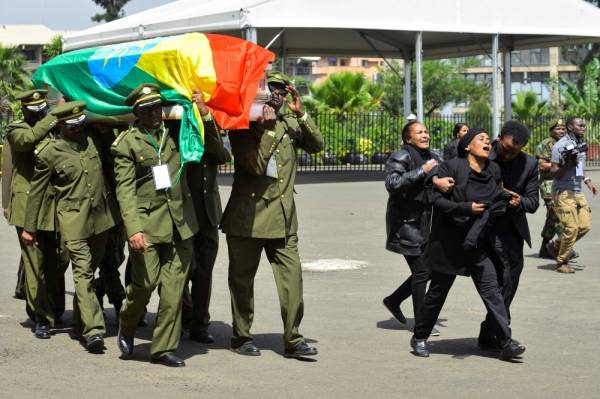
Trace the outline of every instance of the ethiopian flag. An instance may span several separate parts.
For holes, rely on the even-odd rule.
[[[125,99],[133,89],[143,83],[155,83],[161,87],[161,97],[165,103],[178,104],[183,107],[180,136],[180,151],[182,163],[200,160],[203,152],[203,126],[197,107],[191,101],[193,90],[200,90],[216,121],[222,128],[230,130],[247,128],[249,124],[249,112],[266,67],[274,58],[273,53],[250,42],[237,38],[221,35],[191,33],[182,35],[83,49],[59,55],[37,69],[32,79],[37,87],[50,86],[59,91],[69,100],[84,100],[91,117],[116,117],[132,113],[132,109],[124,104]]]

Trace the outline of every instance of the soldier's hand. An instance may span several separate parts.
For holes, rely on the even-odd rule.
[[[440,178],[436,176],[434,176],[432,180],[435,189],[440,192],[445,193],[447,193],[453,189],[454,185],[455,182],[453,178],[451,177]]]
[[[23,231],[21,234],[21,238],[24,243],[29,246],[37,245],[35,233],[30,233],[24,230]]]
[[[128,238],[128,242],[130,247],[133,251],[143,253],[147,249],[148,245],[146,241],[145,236],[143,232],[139,232],[134,234]]]
[[[3,214],[6,220],[8,220],[8,210],[7,208],[3,208]]]
[[[198,90],[194,90],[192,97],[192,101],[196,104],[200,112],[201,116],[207,116],[210,111],[208,107],[206,105],[204,101],[202,92]]]
[[[275,129],[275,125],[277,116],[275,111],[272,107],[268,105],[263,105],[263,115],[256,120],[259,122],[265,130],[273,131]]]
[[[296,88],[291,85],[287,85],[286,89],[293,99],[291,101],[287,101],[287,105],[290,110],[295,113],[297,117],[302,117],[304,113],[302,109],[301,97],[299,93]]]

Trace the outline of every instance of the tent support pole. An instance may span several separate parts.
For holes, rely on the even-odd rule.
[[[512,66],[511,49],[508,47],[506,47],[503,52],[504,84],[504,120],[507,121],[512,119],[512,79],[511,72]]]
[[[412,60],[408,58],[404,60],[404,82],[403,105],[403,113],[405,121],[407,117],[411,114],[412,110],[411,109],[411,82],[412,64]]]
[[[492,135],[494,139],[498,136],[499,130],[499,123],[500,119],[498,99],[498,77],[499,79],[498,66],[499,34],[494,34],[492,38],[492,50],[491,54],[492,58],[492,102],[493,122]]]
[[[244,39],[251,42],[256,44],[257,42],[257,32],[256,28],[252,27],[247,27],[243,29],[243,33]]]
[[[416,86],[417,118],[419,121],[423,121],[424,114],[423,105],[423,88],[422,65],[422,42],[423,32],[417,32],[415,43],[415,51],[416,73]]]
[[[285,74],[287,73],[286,68],[286,38],[285,31],[284,31],[281,36],[281,45],[280,49],[281,65],[281,72]]]

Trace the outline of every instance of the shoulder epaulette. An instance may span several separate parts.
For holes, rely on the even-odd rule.
[[[34,153],[35,155],[39,155],[53,140],[49,139],[44,139],[46,140],[42,140],[35,148]]]
[[[125,136],[125,135],[131,131],[132,131],[133,127],[130,127],[130,128],[121,132],[114,141],[113,140],[112,146],[117,146]]]

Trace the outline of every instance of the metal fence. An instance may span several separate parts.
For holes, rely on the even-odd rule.
[[[345,114],[319,113],[312,116],[322,132],[325,143],[324,151],[318,154],[308,154],[299,148],[297,161],[299,171],[314,172],[323,172],[383,171],[389,154],[401,148],[402,144],[400,132],[405,122],[404,118],[384,113],[359,113]],[[459,122],[466,122],[472,127],[482,127],[491,132],[493,122],[492,117],[467,117],[463,114],[425,118],[425,124],[430,132],[431,148],[442,153],[444,147],[453,138],[452,133],[454,125]],[[538,117],[519,120],[529,127],[532,134],[529,142],[524,150],[532,155],[539,143],[549,136],[549,127],[557,117]],[[600,118],[597,119],[587,119],[587,128],[586,140],[588,144],[587,167],[600,167]],[[233,162],[220,168],[222,173],[231,173],[233,169]]]

